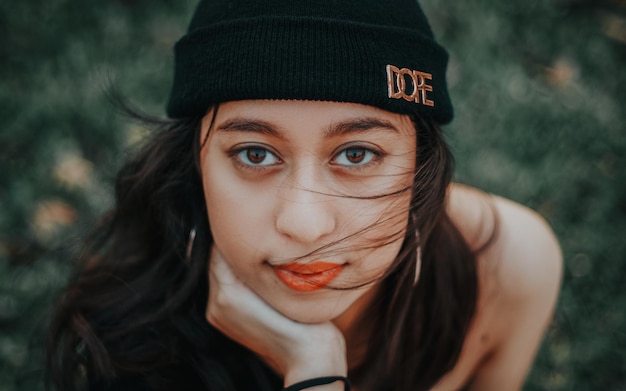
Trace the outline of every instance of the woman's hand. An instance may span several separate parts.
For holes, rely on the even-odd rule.
[[[338,328],[331,322],[316,324],[302,324],[287,318],[272,308],[237,278],[215,245],[212,251],[209,272],[210,291],[206,314],[207,320],[225,335],[261,356],[272,368],[284,377],[285,386],[304,380],[316,377],[336,375],[345,377],[347,370],[345,340]],[[322,388],[330,390],[337,388],[338,383]]]

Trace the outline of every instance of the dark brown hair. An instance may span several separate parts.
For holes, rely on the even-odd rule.
[[[49,330],[47,364],[49,384],[61,390],[114,388],[122,384],[138,389],[179,389],[182,384],[213,390],[277,390],[283,384],[254,354],[225,337],[207,322],[204,315],[208,297],[207,260],[212,242],[198,167],[201,118],[152,122],[159,124],[153,136],[121,170],[116,181],[116,204],[87,239],[76,270],[55,308]],[[408,230],[398,257],[382,281],[380,293],[361,321],[374,326],[366,359],[349,376],[364,390],[426,390],[433,386],[457,361],[476,307],[478,288],[475,256],[445,212],[445,194],[451,178],[453,161],[439,126],[435,122],[414,118],[419,145],[410,214],[411,226],[420,232],[419,240]],[[422,246],[423,258],[420,282],[412,286],[417,245]],[[189,233],[194,226],[197,234],[191,258],[185,256]]]

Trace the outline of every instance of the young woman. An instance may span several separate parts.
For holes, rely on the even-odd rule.
[[[56,309],[50,329],[48,366],[51,383],[59,389],[124,390],[280,390],[366,390],[519,390],[554,309],[560,278],[560,249],[550,229],[536,213],[509,201],[451,182],[452,163],[439,126],[452,120],[452,110],[445,83],[446,53],[435,41],[419,5],[412,0],[322,2],[204,0],[197,8],[187,35],[177,43],[175,77],[166,120],[142,150],[118,174],[115,207],[88,240],[78,268]]]

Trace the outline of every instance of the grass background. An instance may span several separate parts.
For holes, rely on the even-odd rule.
[[[457,180],[500,194],[539,210],[552,224],[561,241],[565,257],[563,288],[555,316],[524,390],[626,390],[626,128],[626,69],[626,2],[622,0],[463,0],[422,0],[438,38],[451,52],[449,80],[457,117],[446,131],[457,158]],[[101,212],[111,206],[112,182],[116,170],[146,131],[115,113],[102,91],[109,82],[145,111],[162,116],[171,79],[173,43],[183,32],[196,1],[165,0],[41,0],[19,1],[0,0],[0,391],[41,390],[42,331],[51,301],[65,280],[81,237]],[[389,12],[403,12],[391,6]]]

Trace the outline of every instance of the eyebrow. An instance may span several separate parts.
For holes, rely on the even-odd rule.
[[[340,122],[336,124],[332,124],[329,128],[324,131],[324,136],[327,138],[360,132],[378,129],[390,130],[399,133],[399,130],[391,123],[377,118],[365,117],[366,118],[361,118]]]
[[[249,132],[272,136],[284,140],[284,137],[274,124],[268,122],[254,119],[236,118],[227,120],[216,129],[217,131],[234,132]]]
[[[325,138],[330,138],[348,134],[379,129],[390,130],[399,133],[399,131],[392,123],[377,118],[366,117],[343,121],[335,124],[331,124],[327,129],[325,129],[323,134]],[[271,136],[282,140],[286,139],[281,132],[281,128],[271,123],[262,120],[241,118],[237,117],[228,120],[221,124],[216,130],[228,132],[248,132],[261,134]]]

